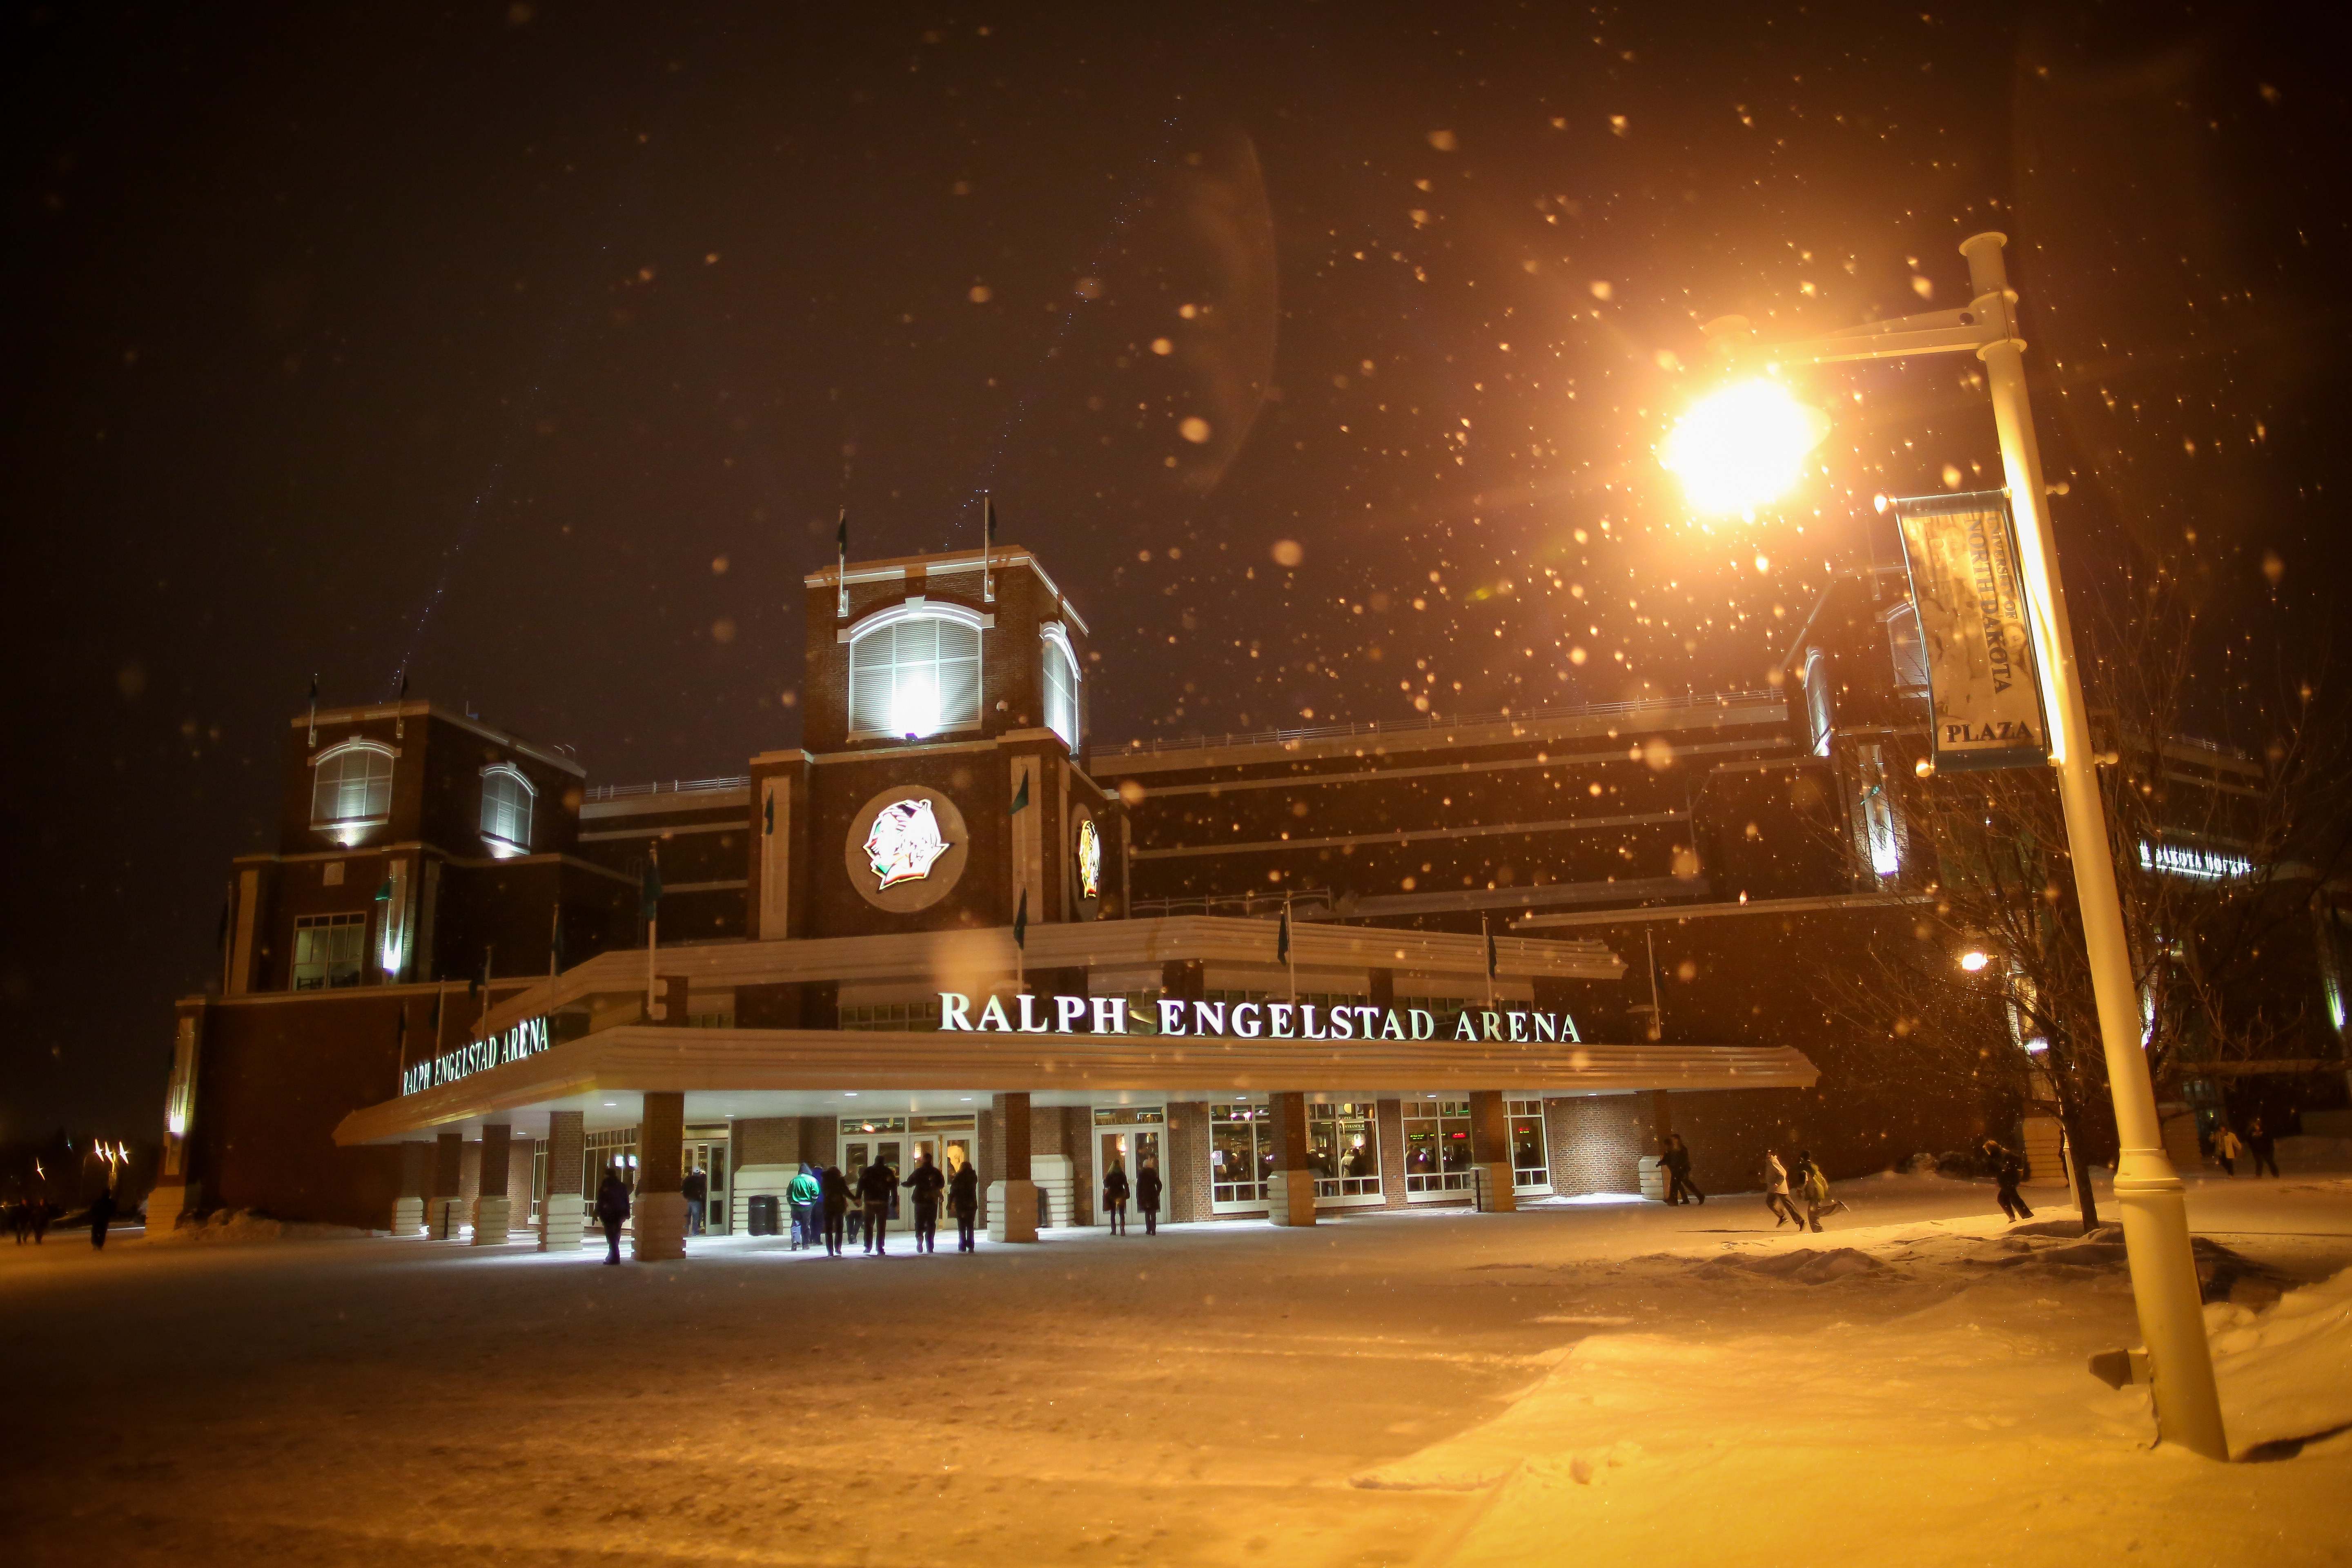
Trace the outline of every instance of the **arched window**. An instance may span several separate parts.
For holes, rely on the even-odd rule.
[[[1074,752],[1079,748],[1078,669],[1064,626],[1051,623],[1042,629],[1044,712],[1045,725],[1058,734]]]
[[[914,738],[950,730],[978,728],[981,722],[980,617],[958,607],[901,605],[875,616],[850,634],[849,733],[853,736],[887,735]]]
[[[502,849],[509,853],[524,853],[530,849],[535,789],[527,777],[509,764],[494,764],[482,770],[481,833],[491,842],[494,852]]]
[[[394,757],[390,748],[374,742],[353,741],[331,748],[313,760],[312,826],[326,827],[381,822],[388,818]]]

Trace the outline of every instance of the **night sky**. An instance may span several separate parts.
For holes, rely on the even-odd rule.
[[[803,574],[828,563],[840,506],[860,556],[976,545],[983,489],[1095,627],[1094,731],[1103,741],[1760,686],[1829,568],[1866,556],[1870,495],[1999,484],[1990,414],[1959,356],[1808,379],[1835,422],[1817,479],[1780,511],[1706,529],[1690,520],[1652,448],[1711,373],[1698,322],[1739,310],[1776,335],[1967,303],[1961,237],[2010,232],[2042,432],[2076,595],[2159,563],[2199,585],[2217,651],[2295,673],[2318,669],[2341,595],[2348,279],[2345,27],[2330,7],[1732,5],[594,7],[555,1],[452,6],[10,6],[5,20],[11,731],[0,1032],[0,1135],[155,1136],[173,998],[212,984],[229,857],[268,847],[282,747],[315,670],[328,705],[414,693],[579,752],[595,783],[737,773],[753,751],[796,743]]]

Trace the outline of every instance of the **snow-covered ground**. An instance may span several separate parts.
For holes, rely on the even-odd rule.
[[[614,1269],[523,1250],[361,1239],[148,1247],[126,1232],[100,1257],[71,1233],[37,1250],[0,1246],[0,1335],[15,1442],[0,1480],[0,1559],[34,1563],[629,1562],[1407,1564],[1652,1561],[1746,1564],[2352,1563],[2352,1434],[2292,1442],[2352,1418],[2352,1277],[2310,1289],[2352,1265],[2352,1180],[2198,1183],[2190,1212],[2234,1300],[2210,1308],[2235,1443],[2278,1457],[2221,1467],[2155,1447],[2144,1391],[2108,1389],[2085,1370],[2091,1353],[2136,1342],[2119,1246],[2003,1226],[1985,1186],[1927,1177],[1844,1184],[1853,1209],[1819,1237],[1777,1233],[1753,1196],[1686,1208],[1562,1204],[1516,1215],[1364,1215],[1300,1232],[1258,1226],[1173,1227],[1158,1238],[1077,1234],[974,1256],[830,1262],[762,1239],[703,1242],[686,1263]]]

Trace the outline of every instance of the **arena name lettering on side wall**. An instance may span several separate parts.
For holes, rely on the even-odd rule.
[[[1264,1002],[1217,1003],[1164,999],[1158,1002],[1158,1034],[1171,1037],[1329,1040],[1367,1039],[1425,1040],[1438,1037],[1437,1015],[1425,1009]],[[1123,997],[1020,994],[1013,999],[1019,1016],[1017,1021],[1006,1011],[1003,998],[991,994],[975,1022],[971,996],[940,992],[940,1031],[1002,1032],[1105,1035],[1128,1033],[1129,1017],[1150,1022],[1144,1015],[1130,1015]],[[1566,1012],[1465,1009],[1455,1016],[1452,1039],[1507,1043],[1582,1043],[1572,1016]]]
[[[490,1038],[476,1041],[458,1049],[411,1066],[404,1071],[402,1093],[405,1095],[453,1081],[545,1051],[551,1047],[547,1018],[543,1016],[524,1021]]]

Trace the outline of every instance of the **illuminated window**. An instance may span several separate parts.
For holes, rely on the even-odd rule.
[[[873,617],[852,636],[850,647],[849,732],[854,736],[885,735],[917,738],[943,731],[977,728],[981,721],[980,625],[977,616],[948,616],[902,606]]]
[[[297,917],[292,988],[297,991],[334,988],[359,984],[367,919],[364,911],[341,914]]]
[[[483,770],[480,830],[496,852],[526,853],[530,847],[535,790],[528,778],[508,764],[495,764]]]
[[[1043,671],[1045,723],[1055,732],[1074,752],[1079,745],[1078,672],[1065,628],[1056,623],[1043,628]]]
[[[1268,1201],[1266,1183],[1274,1155],[1270,1107],[1261,1104],[1219,1102],[1211,1105],[1211,1141],[1212,1212],[1223,1213],[1265,1208]]]
[[[1318,1199],[1378,1198],[1381,1195],[1376,1110],[1372,1100],[1314,1105],[1308,1107],[1309,1163]]]
[[[311,825],[321,828],[381,823],[388,817],[394,759],[390,749],[373,742],[354,741],[330,749],[315,759]]]
[[[1405,1181],[1408,1201],[1439,1197],[1473,1191],[1470,1113],[1467,1100],[1407,1100],[1402,1105],[1405,1152]]]
[[[1548,1148],[1543,1101],[1539,1099],[1513,1099],[1507,1101],[1516,1192],[1549,1191],[1550,1184],[1548,1164]]]

